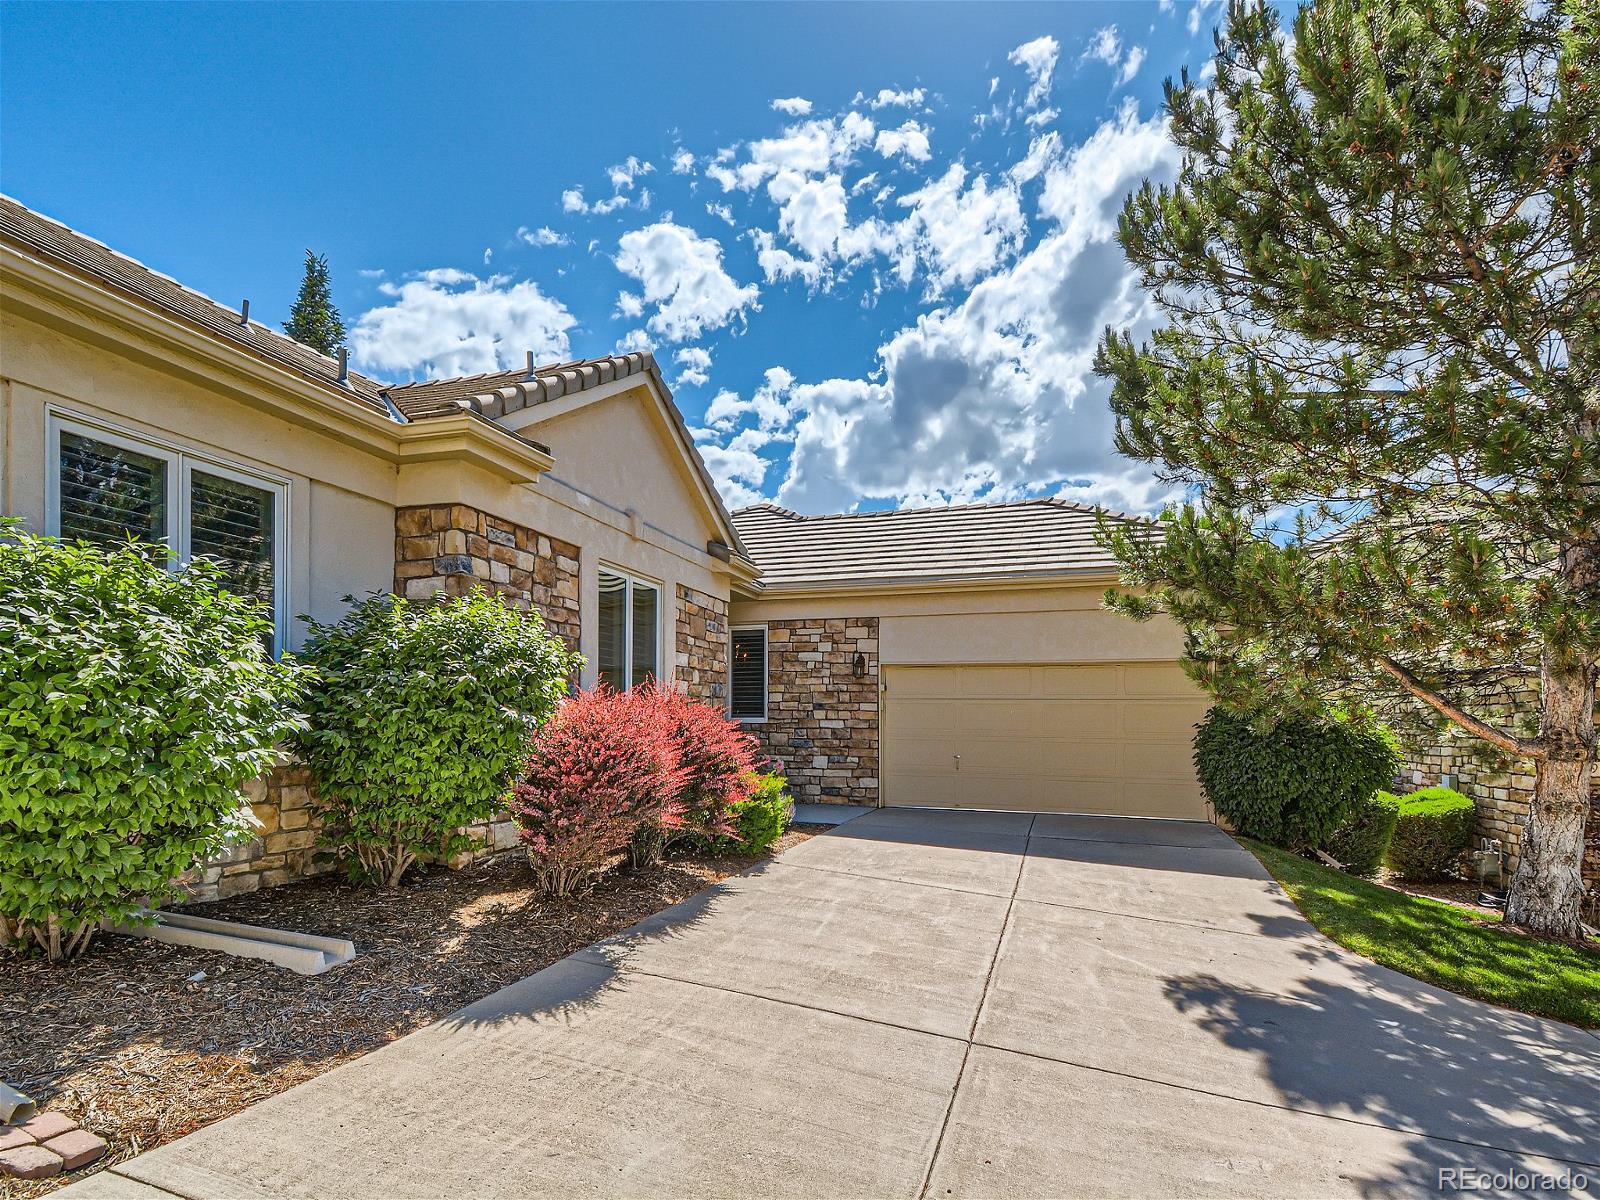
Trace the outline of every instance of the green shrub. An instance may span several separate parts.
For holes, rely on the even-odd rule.
[[[1470,845],[1476,822],[1475,806],[1470,798],[1450,788],[1431,787],[1417,790],[1400,799],[1396,825],[1387,856],[1388,865],[1403,879],[1421,881],[1455,875],[1460,856]]]
[[[556,710],[578,661],[535,613],[518,613],[493,596],[479,593],[463,598],[414,603],[383,593],[358,602],[336,625],[311,622],[312,637],[302,656],[316,669],[307,697],[309,728],[296,739],[296,748],[316,776],[318,804],[325,821],[322,839],[357,880],[395,885],[419,857],[448,857],[473,845],[458,829],[496,811],[526,757],[529,734]]]
[[[1334,719],[1319,721],[1288,719],[1259,727],[1250,717],[1214,706],[1197,730],[1194,761],[1206,795],[1218,813],[1245,835],[1293,849],[1318,846],[1349,817],[1356,805],[1391,779],[1398,767],[1398,752],[1392,736],[1385,730]]]
[[[1387,791],[1378,791],[1366,799],[1357,802],[1351,814],[1330,836],[1323,849],[1353,874],[1370,877],[1379,869],[1389,848],[1399,813],[1399,799]]]
[[[21,534],[6,522],[0,528],[0,667],[0,941],[39,944],[54,961],[82,952],[101,919],[123,922],[173,896],[176,876],[251,832],[251,818],[239,788],[273,764],[276,744],[295,728],[296,669],[273,661],[265,650],[272,623],[255,603],[225,591],[220,568],[204,559],[174,573],[148,547],[129,544],[105,548]]]
[[[764,853],[787,829],[793,817],[794,802],[783,774],[773,773],[752,773],[748,778],[751,795],[730,805],[730,813],[735,825],[735,835],[718,837],[696,836],[693,840],[698,847],[720,854],[735,853],[753,855]]]

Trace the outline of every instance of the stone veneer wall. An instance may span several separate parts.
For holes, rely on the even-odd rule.
[[[728,602],[678,583],[676,587],[676,647],[677,655],[676,678],[690,698],[703,703],[725,706],[727,690],[729,639]]]
[[[879,791],[879,666],[877,617],[768,621],[768,720],[747,725],[767,753],[783,764],[794,796],[801,801],[876,805]],[[859,679],[853,675],[853,661],[858,652],[865,657],[865,672]]]
[[[550,627],[576,650],[579,636],[579,547],[468,506],[458,504],[404,507],[396,510],[395,593],[411,598],[428,598],[440,592],[457,597],[479,587],[504,596],[516,607],[537,609]]]
[[[1527,762],[1514,763],[1508,771],[1489,767],[1468,752],[1470,741],[1462,740],[1405,752],[1402,758],[1402,778],[1410,787],[1434,786],[1448,775],[1454,787],[1476,801],[1478,819],[1477,836],[1496,839],[1506,851],[1508,872],[1514,872],[1520,856],[1520,841],[1531,807],[1536,779]],[[1586,849],[1583,871],[1587,892],[1585,911],[1589,921],[1600,921],[1600,771],[1597,771],[1591,794],[1591,806],[1586,828]],[[1486,707],[1484,717],[1507,727],[1514,726],[1516,712],[1526,713],[1537,707],[1537,691],[1529,690]]]
[[[312,807],[313,779],[308,769],[296,762],[285,762],[245,786],[245,795],[261,828],[256,836],[214,859],[194,867],[179,880],[194,901],[211,901],[275,886],[334,869],[333,864],[314,862],[316,834],[321,824]]]

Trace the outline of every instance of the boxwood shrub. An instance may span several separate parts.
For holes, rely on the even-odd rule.
[[[1387,863],[1401,878],[1416,881],[1444,878],[1455,874],[1460,856],[1470,845],[1476,822],[1475,805],[1469,797],[1448,787],[1430,787],[1417,790],[1400,799],[1396,824],[1387,855]]]
[[[765,852],[788,828],[793,818],[794,802],[785,777],[777,772],[751,774],[748,778],[750,793],[747,798],[734,801],[729,808],[736,829],[732,836],[714,837],[698,836],[694,839],[697,844],[715,853],[756,855]]]
[[[1196,731],[1195,760],[1200,781],[1213,808],[1243,834],[1294,850],[1320,846],[1352,813],[1358,802],[1366,799],[1392,778],[1399,764],[1395,739],[1385,730],[1331,718],[1317,721],[1304,719],[1258,720],[1218,706],[1211,709]]]
[[[1399,799],[1390,792],[1379,790],[1365,800],[1358,801],[1350,815],[1329,837],[1323,849],[1353,874],[1370,877],[1378,872],[1389,848],[1399,813]]]
[[[457,829],[488,817],[497,809],[526,758],[529,735],[555,711],[579,662],[536,613],[517,612],[497,597],[479,592],[463,598],[417,602],[377,593],[358,603],[336,624],[311,623],[311,637],[302,655],[316,673],[307,691],[308,728],[297,737],[295,747],[316,776],[318,804],[324,818],[322,844],[360,881],[396,886],[412,863],[423,857],[449,857],[473,845]]]
[[[169,570],[159,551],[131,543],[105,548],[19,533],[12,521],[0,526],[0,941],[41,947],[53,961],[71,957],[85,949],[102,919],[123,923],[175,894],[174,880],[192,865],[251,833],[252,823],[240,787],[275,762],[276,744],[296,727],[296,670],[266,653],[272,622],[256,603],[226,592],[219,567],[201,558],[181,571]]]

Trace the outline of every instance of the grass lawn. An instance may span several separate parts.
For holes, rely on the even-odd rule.
[[[1394,891],[1258,842],[1241,839],[1317,928],[1342,946],[1379,963],[1453,992],[1536,1015],[1551,1017],[1591,1028],[1600,1028],[1600,951],[1540,940],[1510,932],[1459,907]]]

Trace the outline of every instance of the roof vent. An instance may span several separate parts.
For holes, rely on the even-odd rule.
[[[536,372],[535,351],[529,350],[526,354],[526,376],[530,381],[536,377]]]
[[[240,326],[247,326],[249,322],[249,318],[250,300],[247,298],[243,300],[240,315]]]
[[[340,347],[337,352],[338,364],[338,374],[337,381],[341,386],[349,387],[348,350],[344,347]]]

